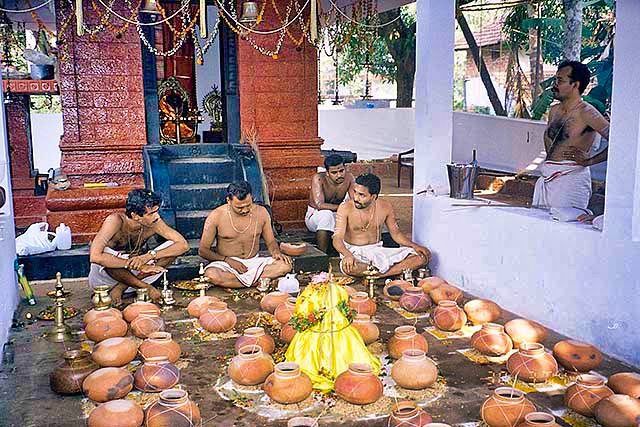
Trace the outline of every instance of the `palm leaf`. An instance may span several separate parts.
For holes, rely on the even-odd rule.
[[[550,88],[546,88],[534,102],[531,109],[532,111],[532,119],[537,120],[541,120],[543,116],[548,110],[550,106],[554,99],[553,94]]]

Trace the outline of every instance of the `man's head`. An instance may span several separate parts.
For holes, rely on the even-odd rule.
[[[252,190],[250,184],[246,181],[234,181],[227,188],[227,195],[226,197],[227,203],[236,214],[243,216],[248,215],[251,211],[253,205]]]
[[[327,177],[333,182],[337,184],[343,183],[345,179],[346,169],[344,163],[344,159],[340,155],[336,154],[331,154],[325,158],[324,163],[325,168],[327,172]]]
[[[357,209],[363,209],[369,206],[373,201],[377,199],[379,194],[381,185],[380,180],[376,175],[369,173],[358,176],[355,181],[354,192],[354,203]]]
[[[155,223],[160,219],[159,211],[162,201],[161,197],[149,190],[143,189],[134,189],[128,193],[126,204],[126,216],[138,222],[144,226],[150,226]]]
[[[555,98],[561,101],[576,95],[578,96],[582,94],[588,85],[590,81],[591,74],[587,66],[577,61],[562,61],[559,65],[556,73],[555,80],[552,90]]]

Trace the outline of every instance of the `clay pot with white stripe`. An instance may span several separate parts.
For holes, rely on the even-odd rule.
[[[504,355],[510,352],[513,348],[513,344],[511,338],[506,334],[502,325],[491,323],[485,323],[481,329],[473,334],[470,340],[472,347],[479,352],[484,355],[496,357]]]
[[[134,384],[137,389],[147,392],[159,392],[174,387],[180,381],[180,370],[168,360],[167,356],[158,356],[156,357],[151,357],[145,360],[143,365],[137,369],[134,375]]]
[[[438,303],[438,305],[431,314],[432,321],[435,326],[442,331],[453,332],[460,330],[466,323],[467,319],[465,312],[459,307],[455,301],[443,300]]]
[[[272,358],[267,354],[257,345],[247,345],[239,349],[238,354],[231,360],[227,371],[229,376],[235,383],[246,386],[252,386],[262,384],[266,379],[274,370],[274,363]]]
[[[237,321],[237,318],[234,312],[228,308],[226,303],[222,302],[219,302],[210,304],[207,310],[200,316],[199,321],[200,325],[209,332],[216,333],[222,333],[231,330],[235,325]]]
[[[491,427],[514,427],[523,422],[526,415],[536,411],[535,406],[527,399],[522,391],[508,387],[498,387],[489,398],[484,401],[481,407],[480,413],[482,420]]]
[[[527,382],[545,382],[558,372],[558,365],[555,359],[551,354],[547,353],[543,345],[538,343],[522,343],[519,348],[518,352],[511,355],[507,361],[507,369],[512,376],[516,376],[520,379]]]
[[[201,425],[201,415],[198,407],[194,402],[190,400],[187,392],[180,389],[170,389],[161,392],[158,400],[147,407],[145,411],[145,427],[164,427],[168,426],[175,427],[193,427]]]
[[[605,385],[604,379],[594,375],[585,374],[577,376],[576,383],[567,388],[564,397],[564,402],[567,407],[582,415],[589,417],[593,417],[595,407],[599,401],[614,394],[612,390]]]
[[[387,344],[389,355],[394,359],[399,359],[405,350],[416,349],[428,352],[428,343],[426,339],[423,335],[417,333],[416,328],[413,326],[406,325],[397,327],[393,336],[389,340]]]

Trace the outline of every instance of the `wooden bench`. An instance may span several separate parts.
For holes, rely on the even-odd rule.
[[[402,167],[409,169],[410,173],[410,187],[413,188],[413,184],[414,176],[413,172],[414,170],[414,149],[411,149],[404,152],[399,153],[397,157],[397,186],[400,187]]]

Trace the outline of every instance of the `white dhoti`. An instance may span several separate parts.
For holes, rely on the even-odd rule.
[[[391,248],[383,247],[383,242],[380,242],[363,246],[353,245],[345,242],[345,246],[354,256],[360,262],[368,264],[371,263],[379,272],[384,274],[394,265],[411,255],[417,255],[417,252],[412,248],[402,246],[398,248]],[[341,267],[342,270],[342,262]]]
[[[545,161],[541,166],[540,170],[542,175],[537,181],[535,186],[532,204],[534,206],[554,208],[572,207],[574,208],[585,209],[588,205],[592,193],[590,168],[581,166],[572,161]]]
[[[91,288],[102,285],[106,285],[113,287],[118,284],[118,281],[109,275],[105,268],[101,265],[95,263],[91,263],[90,272],[88,277],[88,281]],[[106,253],[122,259],[129,259],[130,254],[116,251],[108,247],[104,247],[103,253]],[[152,284],[161,277],[163,273],[157,273],[140,279],[147,284]],[[168,247],[175,243],[172,241],[167,241],[155,248],[156,252]],[[136,276],[140,273],[136,270],[131,270],[131,273]],[[130,287],[127,291],[132,290]],[[151,264],[153,260],[148,263]]]
[[[260,257],[256,255],[255,257],[246,259],[235,257],[227,257],[240,262],[247,267],[247,273],[241,273],[234,269],[227,263],[223,261],[216,261],[212,262],[205,267],[205,270],[209,268],[216,268],[226,272],[233,273],[244,286],[249,287],[253,285],[260,277],[265,267],[273,263],[274,259],[271,257]]]
[[[325,231],[334,232],[336,223],[336,212],[329,210],[319,210],[309,206],[308,207],[305,217],[305,223],[308,230],[312,232]]]

